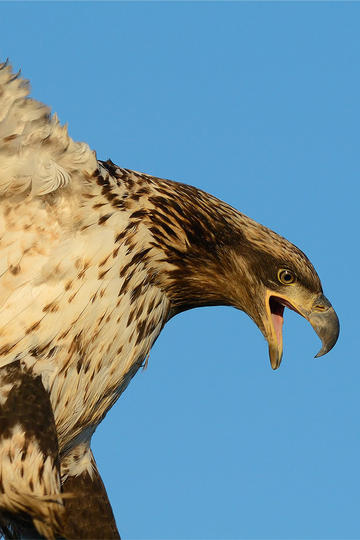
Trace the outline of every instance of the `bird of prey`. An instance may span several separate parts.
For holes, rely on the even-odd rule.
[[[284,306],[292,309],[308,320],[322,341],[321,355],[327,353],[335,344],[340,329],[336,313],[324,295],[319,277],[306,255],[287,240],[214,197],[194,187],[122,168],[109,161],[100,161],[85,143],[74,142],[47,106],[29,97],[28,84],[5,63],[0,65],[0,526],[6,538],[119,538],[111,507],[89,446],[95,429],[146,360],[151,347],[167,321],[180,312],[200,306],[229,305],[245,312],[252,318],[268,342],[271,367],[277,370],[282,358],[282,329]]]

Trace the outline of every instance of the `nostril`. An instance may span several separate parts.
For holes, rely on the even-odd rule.
[[[323,312],[329,308],[323,305],[316,304],[315,306],[314,304],[313,311],[319,312]]]

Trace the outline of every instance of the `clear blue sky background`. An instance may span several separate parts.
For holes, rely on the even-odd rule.
[[[123,539],[360,539],[359,500],[359,247],[360,3],[61,3],[0,3],[0,53],[32,80],[33,96],[52,106],[75,139],[87,141],[102,159],[110,158],[122,166],[190,183],[212,193],[290,239],[307,253],[320,273],[325,291],[341,318],[342,332],[336,348],[324,358],[313,359],[321,344],[308,323],[286,309],[284,361],[277,373],[270,369],[266,343],[255,325],[242,313],[229,308],[208,308],[182,314],[168,324],[151,352],[148,369],[138,374],[96,433],[93,445]]]

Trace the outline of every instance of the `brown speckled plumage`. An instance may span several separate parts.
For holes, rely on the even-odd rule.
[[[247,312],[267,337],[266,300],[253,301],[267,289],[281,296],[283,290],[276,281],[278,267],[290,267],[296,276],[304,298],[311,299],[322,292],[319,278],[306,256],[291,243],[215,198],[193,187],[121,168],[108,161],[99,161],[86,144],[73,142],[46,106],[28,98],[27,84],[12,74],[9,65],[0,65],[0,409],[0,491],[1,525],[6,536],[38,534],[48,537],[83,538],[117,538],[118,534],[110,506],[90,449],[92,433],[147,359],[151,347],[168,319],[181,311],[199,306],[223,304],[232,305]],[[91,506],[91,518],[85,519]]]

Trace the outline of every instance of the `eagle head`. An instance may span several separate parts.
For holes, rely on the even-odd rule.
[[[268,342],[271,367],[276,370],[280,365],[283,351],[282,330],[285,306],[308,320],[322,342],[322,348],[316,356],[321,356],[330,351],[337,341],[339,333],[339,320],[330,302],[324,295],[319,277],[312,264],[303,252],[294,245],[272,231],[251,221],[247,228],[242,228],[244,235],[241,243],[232,253],[234,276],[241,276],[241,283],[236,286],[236,280],[230,285],[233,305],[245,311],[256,323]]]
[[[169,198],[159,197],[156,201],[156,224],[161,223],[160,215],[162,208],[167,212],[173,207],[171,242],[162,243],[162,252],[166,252],[167,278],[165,286],[172,305],[170,316],[193,307],[216,305],[230,305],[247,313],[257,325],[267,340],[271,365],[276,370],[281,363],[283,348],[282,332],[284,308],[289,308],[306,318],[322,341],[322,348],[316,356],[326,354],[336,343],[339,333],[339,322],[333,307],[324,295],[319,277],[312,264],[305,254],[289,241],[212,196],[189,186],[168,182]]]

